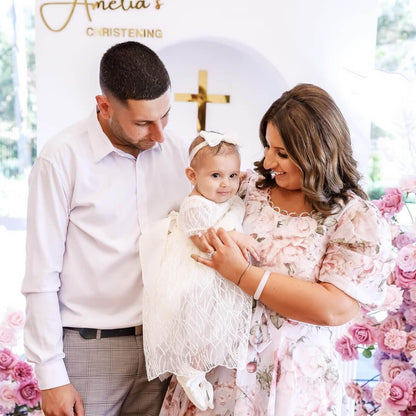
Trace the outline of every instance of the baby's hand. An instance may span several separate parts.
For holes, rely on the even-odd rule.
[[[258,242],[252,237],[250,235],[239,232],[233,230],[228,232],[230,236],[239,247],[245,259],[250,263],[249,253],[255,259],[259,262],[259,257],[257,251]]]
[[[210,253],[214,250],[212,246],[208,243],[205,233],[200,233],[189,237],[190,238],[197,248],[201,251],[206,253]]]

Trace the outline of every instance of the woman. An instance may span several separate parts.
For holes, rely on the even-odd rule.
[[[359,185],[360,176],[353,158],[349,131],[345,119],[331,97],[321,88],[308,84],[300,84],[282,95],[267,111],[260,123],[260,138],[265,150],[264,158],[256,164],[256,173],[247,177],[245,197],[246,212],[243,229],[257,239],[260,260],[248,264],[238,247],[224,230],[210,230],[207,237],[215,251],[209,259],[197,255],[196,261],[211,267],[254,297],[250,344],[245,371],[232,371],[221,368],[214,369],[206,378],[215,386],[214,409],[203,414],[222,415],[273,415],[277,416],[340,415],[343,396],[343,384],[339,372],[339,361],[334,345],[341,326],[360,314],[360,305],[366,309],[376,308],[384,299],[386,277],[390,269],[390,235],[388,226]],[[160,414],[199,413],[186,399],[173,378]]]

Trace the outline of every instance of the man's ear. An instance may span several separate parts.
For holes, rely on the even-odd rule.
[[[98,109],[103,117],[103,118],[108,119],[111,117],[111,104],[109,100],[106,96],[102,95],[98,95],[95,97],[96,99]]]
[[[185,170],[185,173],[188,179],[191,183],[193,185],[195,185],[196,181],[196,174],[195,170],[191,167],[187,167]]]

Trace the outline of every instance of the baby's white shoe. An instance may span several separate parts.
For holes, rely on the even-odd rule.
[[[205,373],[201,373],[194,377],[177,376],[178,381],[184,390],[188,397],[197,408],[203,411],[207,410],[207,408],[213,409],[213,388],[211,384],[207,381],[205,377]]]
[[[212,384],[205,379],[205,376],[204,379],[201,384],[201,388],[204,389],[206,397],[207,397],[208,401],[207,406],[208,404],[208,408],[213,409],[214,407],[213,401],[214,395],[213,388]]]

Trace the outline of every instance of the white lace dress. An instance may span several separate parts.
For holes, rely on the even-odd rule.
[[[143,305],[144,347],[148,379],[152,379],[165,373],[172,373],[183,376],[190,376],[194,370],[206,372],[219,365],[231,368],[242,368],[247,352],[252,303],[251,297],[246,294],[234,284],[220,276],[216,271],[193,260],[189,255],[194,254],[206,255],[198,250],[189,237],[211,227],[240,230],[244,214],[244,202],[236,196],[224,203],[218,204],[199,196],[190,196],[185,199],[181,205],[179,213],[171,212],[168,219],[167,227],[155,227],[149,232],[154,235],[151,239],[145,232],[140,245],[145,245],[147,256],[157,255],[153,253],[150,246],[158,241],[153,249],[161,251],[158,271],[147,267],[143,267],[144,293]]]

